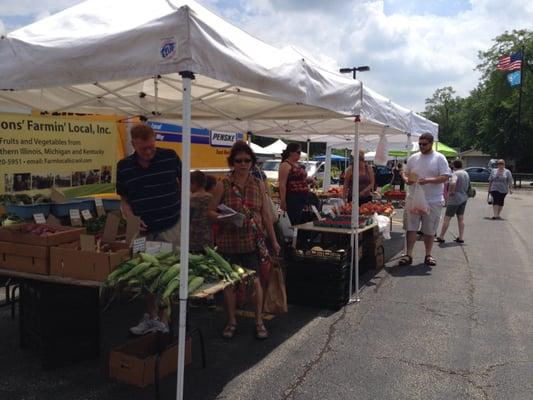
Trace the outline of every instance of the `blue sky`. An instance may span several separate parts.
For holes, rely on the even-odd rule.
[[[345,66],[369,65],[371,70],[357,75],[365,84],[399,104],[417,111],[424,110],[424,101],[438,88],[451,85],[459,95],[466,96],[477,84],[480,75],[476,70],[478,51],[491,48],[493,38],[507,30],[520,29],[533,29],[533,0],[348,0],[336,2],[321,0],[196,0],[200,3],[248,32],[277,47],[291,45],[328,68],[335,70]],[[79,0],[0,0],[0,33],[6,33],[80,2]]]

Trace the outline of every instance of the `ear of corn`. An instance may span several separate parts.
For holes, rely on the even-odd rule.
[[[170,281],[172,279],[178,275],[179,275],[180,271],[180,264],[175,264],[169,268],[164,273],[161,277],[160,281],[160,285],[162,286],[166,286]]]
[[[158,265],[159,264],[159,260],[154,256],[150,254],[146,253],[140,253],[141,260],[142,259],[144,262],[148,262],[154,265]]]

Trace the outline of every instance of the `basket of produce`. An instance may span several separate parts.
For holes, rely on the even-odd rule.
[[[22,219],[31,219],[34,214],[42,213],[45,217],[49,215],[50,211],[50,199],[40,194],[33,195],[33,197],[25,194],[19,194],[17,195],[3,195],[0,199],[4,204],[5,211]]]
[[[405,191],[397,190],[390,190],[388,191],[383,193],[383,198],[387,199],[388,200],[405,200],[406,196],[406,192]]]
[[[372,215],[375,213],[382,215],[388,216],[392,215],[394,211],[394,206],[390,203],[383,204],[377,203],[369,203],[364,204],[360,206],[359,213],[361,215]]]
[[[324,261],[329,262],[342,263],[348,259],[350,252],[343,249],[325,249],[319,246],[315,246],[307,250],[293,249],[292,256],[292,261],[308,261],[312,260],[313,262]]]

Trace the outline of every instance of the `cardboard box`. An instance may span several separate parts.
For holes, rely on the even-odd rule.
[[[153,384],[155,380],[155,369],[158,333],[152,333],[131,341],[112,350],[110,354],[109,363],[109,371],[110,377],[129,384],[143,388]],[[177,367],[178,347],[177,341],[163,349],[160,358],[159,371],[160,379],[176,371]],[[185,343],[185,365],[191,364],[192,360],[192,340],[187,336]],[[168,336],[162,334],[164,343],[168,341]]]
[[[29,233],[24,232],[24,227],[28,224],[18,224],[0,228],[0,241],[17,243],[22,244],[27,244],[37,246],[52,246],[79,240],[80,235],[86,232],[85,228],[77,228],[57,226],[52,226],[57,232],[44,237]]]
[[[79,250],[80,246],[79,242],[64,244],[50,248],[50,274],[58,276],[84,280],[96,281],[103,282],[107,276],[111,272],[122,262],[131,258],[131,250],[125,243],[115,242],[110,244],[112,252],[105,252],[99,253],[95,251],[83,250]]]
[[[0,242],[0,267],[11,270],[22,272],[41,274],[49,274],[50,269],[49,258],[49,247],[43,246],[36,246],[25,244],[6,242]]]

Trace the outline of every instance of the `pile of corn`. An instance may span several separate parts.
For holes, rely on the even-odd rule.
[[[157,298],[160,304],[168,304],[173,294],[178,291],[180,284],[180,270],[179,255],[172,252],[154,254],[140,253],[132,259],[121,264],[112,272],[108,276],[103,285],[103,289],[126,288],[149,292]],[[223,281],[231,283],[239,281],[245,273],[244,268],[229,263],[213,249],[205,247],[205,255],[197,255],[189,254],[188,294],[194,293],[206,282],[218,282]]]

